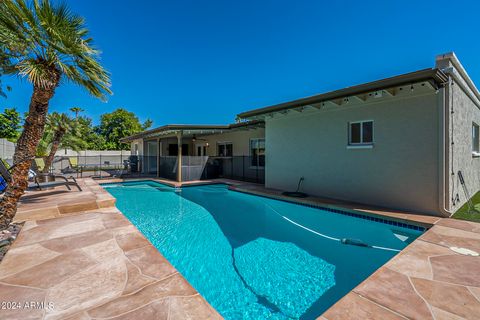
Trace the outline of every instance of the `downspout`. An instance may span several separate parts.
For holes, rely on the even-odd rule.
[[[442,215],[450,217],[453,213],[448,209],[448,204],[450,192],[449,193],[450,177],[449,165],[450,153],[450,112],[451,80],[451,76],[448,74],[448,81],[444,84],[440,116],[441,134],[442,144],[440,155],[440,183],[438,199],[439,197],[439,210]]]

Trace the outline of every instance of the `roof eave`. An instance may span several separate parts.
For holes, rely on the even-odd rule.
[[[404,85],[422,81],[433,80],[437,85],[441,85],[447,81],[447,76],[439,69],[435,68],[433,69],[429,68],[410,73],[404,74],[397,76],[383,79],[355,86],[348,87],[341,89],[292,101],[249,111],[238,114],[238,117],[242,119],[248,119],[253,117],[308,105],[325,101],[342,98],[354,95],[358,95],[391,87]]]

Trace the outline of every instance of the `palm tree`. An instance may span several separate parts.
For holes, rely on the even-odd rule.
[[[75,119],[79,119],[78,118],[79,113],[84,111],[85,110],[79,107],[73,107],[69,109],[69,110],[75,114]]]
[[[45,141],[44,144],[49,145],[50,149],[45,161],[44,173],[48,172],[53,162],[56,153],[60,147],[64,147],[71,148],[75,150],[78,150],[85,146],[85,144],[82,139],[77,122],[64,113],[53,112],[52,114],[48,115],[43,139]]]
[[[3,198],[0,203],[0,227],[6,227],[15,215],[18,200],[24,192],[27,186],[27,176],[29,168],[44,130],[50,100],[54,95],[56,88],[64,81],[70,81],[83,87],[94,96],[103,99],[107,94],[111,94],[109,75],[98,62],[99,52],[94,48],[83,18],[72,13],[65,4],[52,5],[49,0],[34,0],[30,2],[23,0],[1,0],[0,5],[0,56],[4,61],[3,73],[25,78],[33,85],[33,92],[30,102],[28,115],[25,120],[23,132],[18,140],[14,156],[15,165],[12,172],[13,182],[9,184]]]

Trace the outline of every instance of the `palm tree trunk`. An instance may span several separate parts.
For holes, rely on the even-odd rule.
[[[53,139],[51,148],[49,154],[46,159],[45,162],[45,167],[43,170],[44,173],[48,173],[49,170],[53,162],[54,158],[55,155],[60,145],[62,139],[65,133],[64,131],[60,130],[59,131],[55,131]]]
[[[12,171],[12,175],[13,181],[8,184],[6,192],[0,202],[0,230],[7,227],[12,220],[16,212],[18,200],[24,193],[28,185],[28,172],[32,161],[35,155],[38,144],[43,134],[50,99],[53,97],[56,85],[46,89],[35,86],[31,99],[29,108],[29,112],[24,124],[24,129],[20,137],[17,142],[13,159],[15,165]]]

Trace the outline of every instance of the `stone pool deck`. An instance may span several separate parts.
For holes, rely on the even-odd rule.
[[[77,188],[73,187],[70,191],[64,187],[60,187],[53,189],[47,189],[40,191],[29,191],[23,196],[18,208],[14,222],[30,220],[60,217],[65,215],[76,214],[91,210],[114,207],[116,199],[105,190],[94,180],[90,178],[76,180],[82,189],[81,193]]]
[[[26,222],[16,241],[0,265],[0,301],[23,302],[27,301],[53,303],[53,308],[34,308],[11,310],[0,310],[0,319],[215,319],[222,318],[113,205],[115,200],[92,179],[82,179],[85,192],[53,190],[33,193],[23,199],[16,219]],[[460,247],[480,252],[480,224],[464,221],[419,215],[319,198],[308,198],[300,201],[360,212],[377,217],[383,217],[429,227],[430,229],[325,312],[319,319],[480,319],[480,257],[462,255],[452,251],[449,247]],[[210,181],[229,183],[239,191],[281,198],[280,191],[266,189],[258,185],[228,180]]]
[[[106,208],[69,216],[56,217],[51,219],[26,221],[19,236],[0,265],[0,301],[19,303],[18,309],[0,310],[0,319],[122,319],[221,319],[219,315],[190,285],[177,271],[116,208]],[[24,302],[30,303],[25,307]]]

